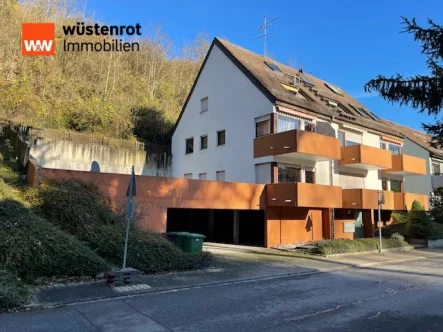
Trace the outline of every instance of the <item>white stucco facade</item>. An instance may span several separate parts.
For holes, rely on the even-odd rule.
[[[301,182],[305,181],[305,170],[315,170],[315,183],[319,184],[341,186],[345,189],[359,188],[372,189],[382,189],[381,173],[376,170],[364,170],[337,166],[339,161],[313,161],[300,157],[287,159],[284,155],[254,158],[253,142],[256,137],[255,119],[275,113],[277,109],[269,100],[233,62],[214,44],[203,68],[172,138],[172,177],[191,177],[199,180],[199,174],[204,173],[207,180],[216,180],[218,171],[225,171],[225,181],[234,182],[260,183],[267,184],[272,182],[272,163],[301,166]],[[344,131],[346,140],[374,147],[380,148],[380,136],[369,132],[364,128],[354,125],[345,126],[320,119],[314,119],[318,132],[326,125],[333,129],[337,138],[339,131]],[[217,146],[217,133],[225,129],[226,141],[225,145]],[[208,136],[207,149],[200,149],[200,138],[203,134]],[[193,152],[186,154],[186,141],[193,137]],[[208,110],[202,112],[202,104],[207,106]]]
[[[192,173],[192,178],[197,179],[200,173],[206,173],[207,180],[216,180],[216,171],[225,171],[225,181],[255,183],[255,162],[253,156],[253,141],[255,137],[255,125],[254,118],[273,113],[273,105],[218,47],[214,45],[192,93],[172,138],[172,177],[182,177],[188,173]],[[217,132],[221,130],[225,130],[226,136],[226,144],[217,147]],[[194,152],[186,155],[186,138],[194,137]],[[201,135],[208,135],[208,148],[203,150],[200,149],[200,139]],[[208,111],[201,113],[201,99],[208,97]]]

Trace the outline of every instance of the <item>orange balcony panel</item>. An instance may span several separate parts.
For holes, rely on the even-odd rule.
[[[266,185],[267,206],[307,207],[326,208],[342,208],[342,188],[337,186],[332,186],[307,183],[277,183]]]
[[[365,145],[359,144],[360,145],[347,146],[341,147],[341,160],[339,161],[339,165],[349,167],[367,170],[373,170],[388,169],[392,168],[392,162],[391,153],[387,150],[382,149]]]
[[[378,191],[369,189],[343,189],[342,195],[343,199],[343,208],[354,209],[378,209]],[[381,205],[381,209],[386,210],[394,210],[394,193],[390,191],[383,191],[385,203]]]
[[[415,193],[394,193],[394,200],[395,210],[410,210],[412,206],[412,203],[416,200],[421,203],[424,207],[427,212],[429,209],[429,199],[428,195],[419,194]]]
[[[338,139],[318,133],[310,132],[296,129],[289,131],[263,136],[254,139],[254,158],[269,156],[283,155],[286,157],[292,157],[316,161],[333,160],[339,160],[341,156],[340,144]]]
[[[382,171],[385,173],[395,174],[404,176],[413,175],[427,175],[426,166],[426,160],[421,158],[403,154],[398,155],[392,155],[392,168]]]

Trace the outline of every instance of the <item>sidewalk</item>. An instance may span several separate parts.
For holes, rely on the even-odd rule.
[[[391,266],[398,262],[404,262],[423,259],[443,259],[443,250],[422,249],[404,252],[331,258],[294,255],[279,251],[270,249],[212,244],[207,244],[204,249],[213,253],[215,258],[215,266],[205,270],[194,271],[157,275],[141,276],[138,284],[112,288],[106,285],[101,281],[97,281],[80,284],[58,284],[40,288],[36,293],[29,308],[54,306],[126,296],[135,296],[148,293],[157,292],[174,291],[182,289],[234,283],[283,277],[286,276],[301,277],[311,274],[338,271],[355,268],[381,265],[386,266]]]

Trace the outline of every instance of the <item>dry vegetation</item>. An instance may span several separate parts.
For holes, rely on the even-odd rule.
[[[203,34],[180,49],[157,28],[150,27],[144,22],[133,22],[142,24],[143,32],[139,52],[62,52],[63,25],[74,25],[79,21],[99,23],[91,17],[79,12],[78,1],[62,0],[1,0],[0,5],[0,19],[2,23],[0,61],[0,116],[42,128],[65,128],[81,131],[96,132],[115,137],[128,138],[135,134],[143,139],[156,143],[165,143],[190,89],[209,46],[208,38]],[[21,22],[56,22],[56,55],[52,57],[22,57],[21,52]],[[84,37],[72,36],[70,41],[90,41],[92,36]],[[102,40],[102,36],[96,38]]]

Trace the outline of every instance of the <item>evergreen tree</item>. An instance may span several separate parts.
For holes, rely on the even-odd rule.
[[[422,46],[421,51],[427,58],[426,63],[430,73],[429,75],[418,75],[411,77],[405,77],[400,74],[389,77],[379,75],[365,84],[365,92],[378,92],[382,98],[393,103],[400,103],[400,105],[409,105],[418,110],[420,113],[425,112],[436,117],[435,123],[429,124],[423,124],[423,127],[431,137],[433,146],[439,149],[443,144],[443,119],[436,116],[443,110],[443,26],[439,25],[428,19],[428,28],[420,27],[416,22],[415,18],[409,19],[403,17],[404,28],[402,31],[413,35],[414,40],[420,42]]]

